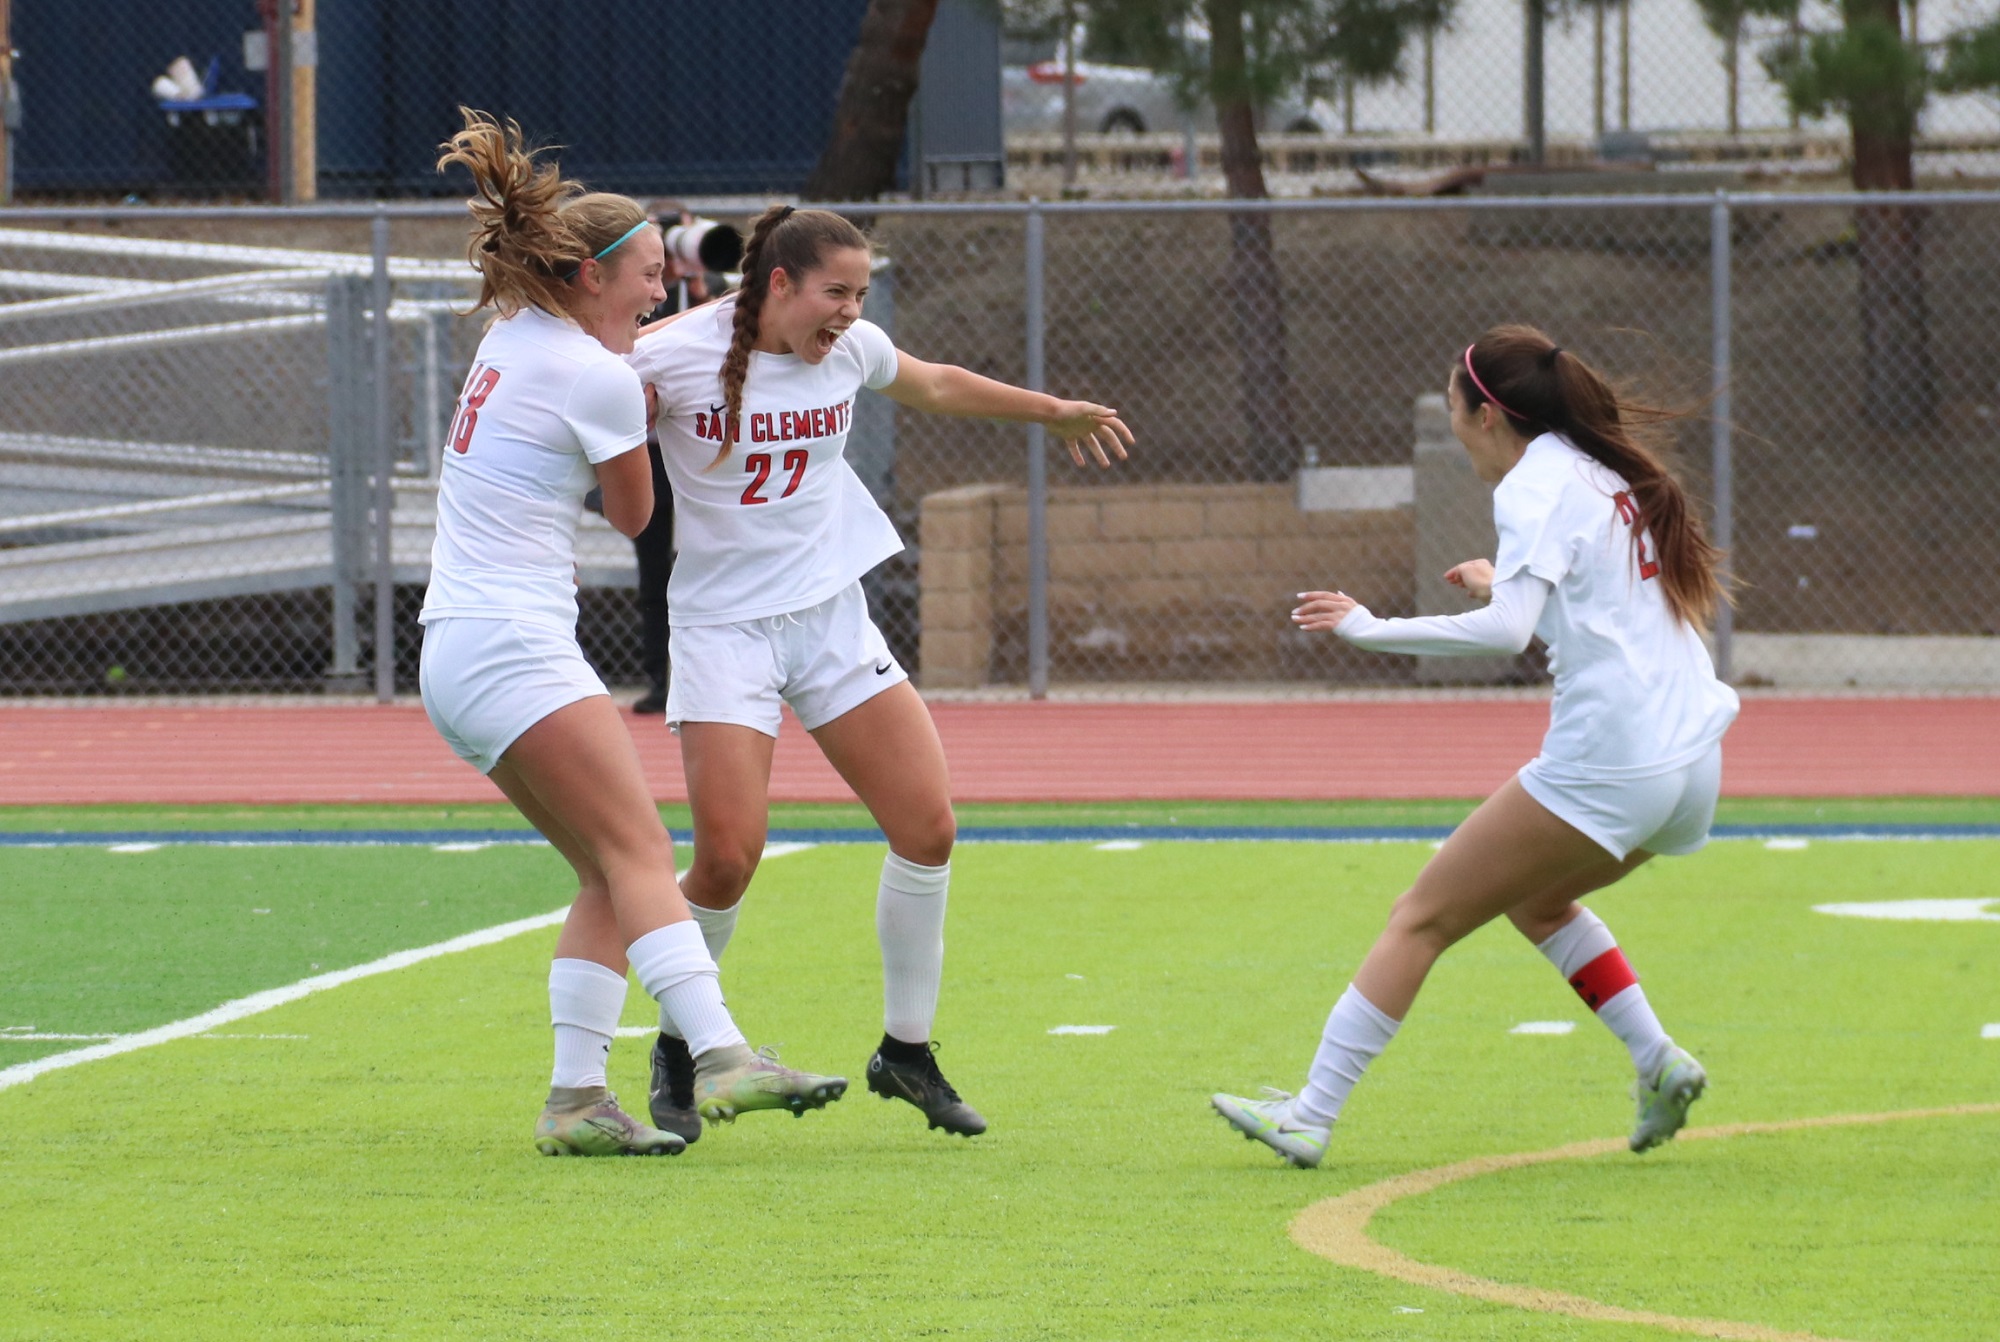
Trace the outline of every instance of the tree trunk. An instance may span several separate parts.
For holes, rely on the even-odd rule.
[[[1300,460],[1291,411],[1281,279],[1275,261],[1270,214],[1259,211],[1230,213],[1230,300],[1234,331],[1241,359],[1240,381],[1246,434],[1245,471],[1250,480],[1287,480]],[[1234,199],[1268,198],[1251,100],[1243,32],[1242,0],[1205,0],[1211,39],[1210,89],[1217,109],[1223,169],[1228,193]]]
[[[1926,209],[1903,206],[1868,207],[1856,209],[1859,316],[1863,340],[1864,413],[1869,422],[1882,429],[1909,431],[1932,423],[1938,405],[1935,369],[1928,350],[1928,321],[1922,254]],[[1892,93],[1856,100],[1849,108],[1853,147],[1852,184],[1859,191],[1908,191],[1914,188],[1912,144],[1915,126],[1906,101]],[[1901,32],[1899,0],[1851,0],[1845,13],[1849,22],[1875,20]]]
[[[858,41],[845,70],[830,138],[801,192],[808,200],[871,200],[894,187],[896,170],[906,139],[908,109],[919,83],[919,66],[939,0],[869,0]],[[911,164],[913,174],[921,171],[921,164]]]

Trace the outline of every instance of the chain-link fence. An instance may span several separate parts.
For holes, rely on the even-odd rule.
[[[432,173],[435,150],[461,102],[508,112],[538,141],[566,145],[565,167],[597,187],[640,193],[798,192],[828,139],[843,71],[856,44],[867,0],[691,0],[651,13],[532,0],[471,11],[454,0],[179,0],[141,7],[113,0],[0,6],[0,87],[9,134],[0,153],[0,200],[13,184],[24,199],[121,197],[270,199],[451,194],[461,187]],[[1838,117],[1798,118],[1766,60],[1803,33],[1837,31],[1842,14],[1826,0],[1800,0],[1793,18],[1753,15],[1733,0],[1543,0],[1538,49],[1524,0],[1430,0],[1433,27],[1401,27],[1395,75],[1355,82],[1331,66],[1275,95],[1259,112],[1270,174],[1278,194],[1360,190],[1355,168],[1404,188],[1459,167],[1517,163],[1531,156],[1534,104],[1548,162],[1759,163],[1769,170],[1841,171],[1848,129]],[[943,0],[932,25],[909,122],[902,182],[916,194],[1012,187],[1048,195],[1064,180],[1063,99],[1068,70],[1053,26],[1014,32],[1003,53],[999,28],[1051,7],[1000,0]],[[1086,39],[1075,87],[1084,186],[1151,194],[1173,177],[1212,193],[1221,188],[1220,149],[1212,108],[1178,98],[1174,82]],[[1919,123],[1918,172],[1992,174],[2000,161],[2000,105],[1991,94],[1929,94]],[[1994,22],[1997,0],[1912,0],[1897,7],[1905,41],[1935,70],[1948,37]]]
[[[664,180],[687,192],[797,190],[820,151],[866,0],[829,0],[811,5],[765,0],[666,7],[644,12],[536,0],[475,10],[448,0],[182,0],[140,7],[116,0],[79,0],[62,5],[14,4],[12,35],[21,111],[12,164],[15,188],[27,198],[115,196],[308,200],[321,196],[446,194],[463,188],[434,174],[437,143],[455,123],[458,103],[505,109],[539,142],[569,145],[565,167],[603,189],[646,192]],[[726,57],[741,32],[759,33],[755,57]]]
[[[1260,132],[1273,191],[1290,195],[1360,190],[1355,168],[1370,174],[1372,189],[1418,186],[1455,168],[1522,163],[1532,157],[1538,121],[1545,162],[1563,167],[1608,161],[1681,168],[1756,163],[1769,172],[1839,174],[1848,153],[1848,127],[1838,115],[1800,117],[1767,62],[1805,33],[1838,30],[1842,15],[1833,4],[1800,2],[1788,18],[1721,0],[1545,0],[1538,49],[1524,0],[1445,0],[1409,9],[1433,13],[1441,22],[1400,29],[1394,75],[1353,81],[1331,66],[1319,72],[1315,89],[1292,88],[1260,109]],[[1080,27],[1075,91],[1078,158],[1073,179],[1065,179],[1062,99],[1069,69],[1056,22],[1013,33],[1004,77],[1012,185],[1051,196],[1062,183],[1099,191],[1155,193],[1172,178],[1213,192],[1223,180],[1213,109],[1177,100],[1171,79],[1134,67],[1100,34]],[[2000,160],[2000,104],[1989,94],[1931,92],[1919,122],[1917,169],[1924,176],[1968,172],[1991,177]],[[1994,0],[1931,0],[1903,5],[1904,39],[1935,67],[1949,35],[1994,22]],[[1539,118],[1529,78],[1539,67]]]
[[[434,173],[438,142],[457,125],[459,104],[495,110],[518,120],[532,142],[563,145],[566,171],[600,189],[640,193],[798,192],[828,143],[843,77],[868,0],[715,0],[644,7],[537,0],[474,7],[450,0],[184,0],[139,6],[122,0],[76,0],[62,4],[12,4],[0,3],[0,95],[14,82],[0,154],[0,199],[149,199],[311,200],[315,198],[458,195],[466,183]],[[905,177],[998,184],[998,20],[980,0],[944,0],[934,26],[940,51],[924,60]],[[984,94],[991,148],[966,143],[966,119]]]
[[[2000,611],[1982,587],[2000,556],[2000,193],[1871,197],[1785,195],[1340,202],[879,206],[866,217],[883,260],[868,310],[913,354],[1119,406],[1141,439],[1133,461],[1114,472],[1078,471],[1019,427],[918,416],[864,396],[849,454],[911,545],[869,580],[878,618],[928,691],[1525,683],[1542,675],[1538,662],[1384,658],[1292,631],[1285,616],[1297,590],[1337,583],[1386,615],[1458,609],[1436,575],[1492,545],[1489,500],[1449,435],[1438,398],[1451,357],[1488,324],[1531,321],[1653,402],[1688,409],[1664,434],[1731,551],[1740,601],[1717,652],[1739,682],[1920,688],[2000,686]],[[0,235],[0,693],[407,688],[413,683],[439,445],[482,323],[467,316],[462,222],[434,207],[391,213],[167,212],[37,219]],[[580,536],[585,647],[613,683],[640,679],[632,547],[592,516]]]

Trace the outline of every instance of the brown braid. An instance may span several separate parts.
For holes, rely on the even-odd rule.
[[[1466,377],[1462,363],[1453,365],[1453,383],[1470,409],[1492,400],[1508,413],[1510,424],[1529,439],[1555,431],[1627,482],[1638,511],[1631,525],[1635,554],[1646,531],[1656,543],[1664,596],[1676,618],[1698,627],[1707,625],[1727,596],[1717,572],[1723,554],[1707,538],[1705,529],[1686,492],[1659,455],[1635,437],[1634,428],[1678,417],[1672,412],[1622,401],[1601,374],[1536,328],[1514,325],[1493,328],[1480,337],[1468,354],[1477,379]]]
[[[720,372],[725,410],[722,445],[709,470],[726,459],[740,436],[743,396],[752,349],[760,334],[760,318],[773,271],[782,269],[797,282],[820,265],[827,251],[856,248],[868,250],[867,238],[849,220],[828,211],[796,209],[790,206],[771,206],[760,216],[745,244],[742,260],[742,282],[736,296],[732,338]]]

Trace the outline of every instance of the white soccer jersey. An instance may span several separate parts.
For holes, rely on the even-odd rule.
[[[1638,776],[1680,768],[1703,755],[1722,735],[1739,710],[1738,695],[1716,678],[1709,654],[1694,629],[1674,616],[1662,592],[1653,537],[1645,533],[1635,555],[1630,524],[1637,511],[1626,482],[1555,434],[1535,438],[1495,490],[1494,507],[1499,540],[1493,576],[1498,583],[1525,571],[1554,585],[1535,629],[1548,645],[1556,690],[1542,756],[1584,774],[1603,777]]]
[[[727,624],[806,609],[827,600],[904,547],[894,528],[843,457],[858,390],[886,388],[897,376],[897,353],[887,334],[870,321],[856,321],[816,366],[792,355],[751,352],[739,435],[728,456],[718,462],[725,410],[720,371],[732,337],[734,298],[700,309],[641,341],[627,360],[658,397],[657,436],[674,493],[677,558],[669,584],[669,620],[675,626]]]
[[[583,497],[595,483],[595,465],[644,445],[646,434],[643,388],[623,359],[569,321],[532,308],[490,326],[460,397],[443,456],[431,577],[420,621],[463,616],[513,619],[573,631],[578,618],[573,547]]]

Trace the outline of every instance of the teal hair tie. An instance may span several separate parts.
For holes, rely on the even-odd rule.
[[[643,220],[593,256],[592,260],[600,261],[610,253],[644,229],[649,226],[650,220]]]

